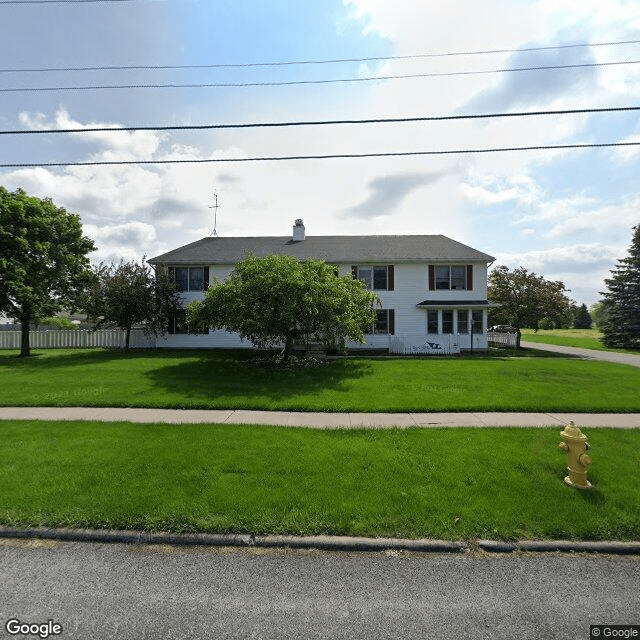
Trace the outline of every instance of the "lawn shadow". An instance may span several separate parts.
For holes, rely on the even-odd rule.
[[[304,410],[305,400],[329,389],[336,391],[349,391],[350,383],[371,373],[373,365],[367,361],[344,359],[328,361],[316,367],[287,370],[249,366],[242,361],[248,359],[249,354],[212,352],[193,354],[190,359],[173,365],[161,366],[145,373],[155,387],[159,387],[190,400],[190,405],[210,406],[218,408],[264,408],[265,401],[275,403],[298,397],[300,409]],[[313,403],[308,402],[310,409]]]
[[[0,353],[0,368],[7,367],[18,367],[40,369],[38,370],[80,366],[85,365],[97,365],[102,362],[109,362],[115,360],[125,361],[142,357],[157,355],[158,349],[134,349],[126,350],[122,348],[85,348],[81,347],[74,349],[39,349],[33,349],[31,355],[22,358],[16,353]]]
[[[576,489],[579,493],[580,497],[586,502],[593,505],[601,505],[605,503],[606,499],[604,495],[593,482],[592,484],[592,488],[587,490]]]
[[[600,491],[595,478],[591,477],[589,480],[592,485],[590,489],[580,489],[575,487],[571,487],[566,484],[564,480],[567,475],[567,468],[561,469],[554,468],[552,473],[557,478],[559,483],[561,482],[564,488],[570,491],[577,492],[577,494],[583,501],[593,505],[603,505],[606,501],[605,495]]]

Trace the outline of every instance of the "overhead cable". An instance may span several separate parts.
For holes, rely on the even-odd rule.
[[[421,54],[334,59],[236,63],[196,64],[190,65],[124,65],[72,67],[55,67],[12,69],[0,69],[0,73],[72,72],[83,71],[143,70],[168,70],[191,69],[226,68],[267,67],[303,65],[316,65],[363,62],[376,62],[449,57],[472,56],[505,53],[513,53],[596,47],[605,47],[640,43],[640,40],[625,40],[619,41],[588,43],[576,43],[572,44],[506,49],[478,50],[462,52],[427,53]]]
[[[596,63],[586,63],[566,65],[554,65],[485,70],[407,74],[350,78],[311,80],[252,82],[228,83],[149,84],[105,85],[55,87],[1,88],[0,93],[75,91],[123,89],[176,88],[233,88],[281,86],[365,82],[402,79],[461,76],[515,72],[556,70],[640,64],[640,60],[632,60],[630,61],[620,61]]]
[[[474,114],[388,118],[352,119],[313,121],[297,121],[275,122],[186,125],[132,126],[110,126],[50,129],[0,130],[0,135],[68,134],[104,132],[167,131],[198,130],[257,128],[277,128],[307,126],[347,125],[423,122],[520,117],[601,113],[640,111],[640,106],[628,106],[626,107],[613,107],[548,110],[521,112],[509,112]]]
[[[0,0],[0,4],[24,5],[35,4],[69,4],[73,3],[78,4],[88,3],[125,2],[130,2],[134,0]]]
[[[629,147],[640,146],[640,142],[583,143],[513,147],[478,148],[450,150],[416,151],[367,153],[353,153],[314,155],[271,156],[234,158],[182,159],[106,161],[66,162],[18,163],[0,164],[0,168],[36,168],[82,166],[156,165],[183,164],[234,163],[254,162],[341,159],[380,158],[396,157],[423,156],[459,155],[525,151],[583,149],[594,148]]]

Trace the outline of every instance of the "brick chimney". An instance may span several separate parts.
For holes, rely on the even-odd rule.
[[[303,241],[305,238],[305,228],[302,219],[296,219],[293,228],[293,232],[292,239],[294,242]]]

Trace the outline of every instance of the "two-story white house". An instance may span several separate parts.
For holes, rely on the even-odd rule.
[[[296,220],[291,237],[207,237],[148,260],[155,268],[168,268],[181,288],[184,303],[203,298],[208,287],[216,279],[223,281],[238,263],[250,254],[261,257],[273,254],[287,254],[301,259],[316,258],[338,267],[340,275],[351,274],[361,280],[380,297],[383,306],[377,311],[377,321],[366,336],[366,344],[348,343],[347,348],[387,349],[395,353],[454,353],[461,350],[487,350],[487,267],[495,259],[491,256],[441,235],[315,236],[306,236],[303,220]],[[157,347],[252,347],[251,343],[241,340],[237,334],[221,330],[212,330],[206,335],[188,334],[183,319],[175,318],[165,338],[158,338]]]

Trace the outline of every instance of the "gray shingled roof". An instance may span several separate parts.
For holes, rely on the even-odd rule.
[[[148,260],[153,264],[234,264],[242,260],[250,253],[262,257],[272,254],[292,255],[300,259],[315,258],[333,263],[402,262],[423,261],[427,260],[438,261],[492,262],[496,258],[441,235],[379,235],[375,236],[308,236],[302,241],[295,242],[289,237],[207,237]]]

